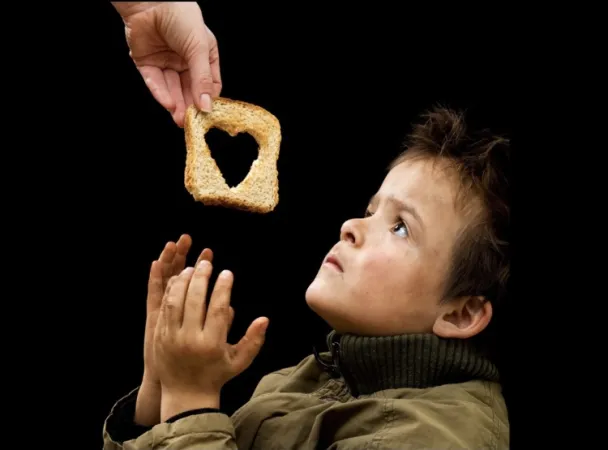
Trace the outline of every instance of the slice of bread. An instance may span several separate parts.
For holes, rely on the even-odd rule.
[[[184,127],[187,155],[185,171],[185,186],[194,199],[206,205],[215,205],[257,213],[267,213],[273,211],[279,201],[277,165],[282,135],[279,121],[275,116],[259,106],[225,98],[216,98],[213,102],[213,108],[211,113],[202,112],[193,105],[186,110]],[[211,154],[205,138],[206,133],[213,127],[223,130],[233,137],[242,132],[248,133],[258,142],[258,157],[252,164],[248,173],[241,183],[234,187],[229,187]]]

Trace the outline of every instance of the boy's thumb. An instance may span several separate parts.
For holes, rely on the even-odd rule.
[[[205,46],[199,45],[197,49],[193,52],[188,64],[190,71],[193,100],[199,109],[206,112],[211,112],[212,108],[212,102],[211,102],[214,84],[209,61],[209,49]]]
[[[251,365],[251,364],[260,351],[265,341],[265,336],[269,321],[267,318],[258,318],[249,327],[245,335],[234,347],[236,355],[236,361],[237,372],[241,372]]]

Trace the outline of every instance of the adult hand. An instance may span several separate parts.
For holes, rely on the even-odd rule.
[[[185,109],[194,103],[202,111],[211,111],[212,99],[220,95],[222,85],[220,71],[218,45],[214,35],[205,24],[201,10],[196,2],[113,2],[114,6],[123,18],[127,42],[130,49],[130,55],[154,98],[171,113],[176,124],[183,128]]]
[[[157,260],[153,262],[150,270],[146,310],[146,321],[144,337],[144,372],[137,399],[135,421],[141,425],[150,426],[160,423],[161,387],[154,360],[153,347],[154,334],[165,290],[171,277],[180,273],[184,268],[187,255],[193,242],[189,235],[183,234],[176,243],[168,242]],[[204,249],[197,260],[213,261],[213,252],[209,249]]]
[[[235,345],[228,344],[227,337],[234,315],[229,306],[234,275],[229,271],[223,271],[217,279],[207,309],[206,301],[209,279],[212,272],[212,264],[208,261],[203,261],[194,268],[188,268],[172,279],[165,293],[155,332],[154,345],[154,356],[162,388],[161,420],[165,421],[170,417],[185,411],[200,408],[219,408],[221,390],[225,383],[248,368],[258,354],[264,342],[268,319],[262,316],[253,321],[243,338]]]

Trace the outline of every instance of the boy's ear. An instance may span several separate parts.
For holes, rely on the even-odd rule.
[[[490,322],[493,312],[491,303],[483,297],[477,296],[470,296],[452,300],[446,303],[440,309],[440,313],[435,322],[433,328],[433,333],[444,338],[456,338],[465,339],[470,338],[482,332]]]

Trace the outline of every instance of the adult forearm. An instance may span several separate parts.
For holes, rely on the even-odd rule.
[[[110,2],[123,19],[133,14],[137,13],[155,6],[164,2]]]

